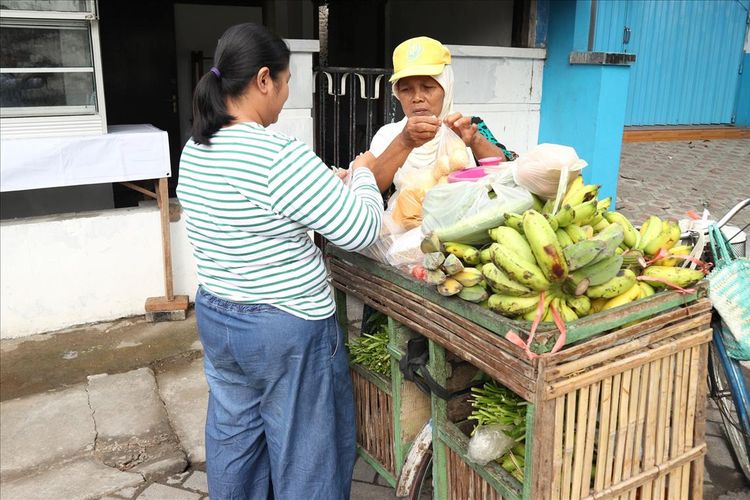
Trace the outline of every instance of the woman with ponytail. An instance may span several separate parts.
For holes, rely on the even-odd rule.
[[[289,49],[281,39],[261,26],[248,23],[230,27],[219,40],[212,68],[200,79],[194,94],[192,137],[182,151],[177,193],[185,214],[189,240],[193,246],[200,286],[195,301],[197,324],[204,351],[205,374],[210,389],[205,434],[209,494],[212,499],[348,499],[355,456],[355,428],[352,389],[343,335],[334,317],[335,309],[322,256],[307,234],[311,230],[321,233],[330,243],[352,251],[367,247],[378,238],[382,219],[382,200],[368,163],[374,159],[368,152],[356,158],[350,170],[349,188],[344,185],[303,142],[266,128],[276,122],[289,93]]]

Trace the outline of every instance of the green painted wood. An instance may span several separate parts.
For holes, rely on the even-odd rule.
[[[397,478],[387,470],[371,455],[363,448],[358,445],[357,450],[358,454],[371,466],[375,469],[376,473],[386,480],[392,488],[396,488]]]
[[[393,416],[392,414],[393,430],[394,464],[397,478],[400,474],[404,459],[405,459],[404,446],[401,439],[402,433],[401,417],[402,399],[401,386],[402,388],[402,374],[399,368],[398,360],[392,355],[390,359],[392,396],[393,400],[392,406]],[[389,317],[388,319],[389,349],[393,346],[401,326],[396,321]]]
[[[486,481],[491,486],[502,495],[504,499],[520,499],[522,494],[523,486],[511,475],[504,470],[497,462],[492,461],[483,466],[477,464],[470,461],[467,457],[469,440],[459,428],[450,422],[447,422],[438,429],[437,436],[438,440],[443,442],[447,445],[470,467]]]
[[[522,495],[523,500],[532,500],[531,497],[532,479],[534,474],[533,461],[532,456],[534,441],[534,417],[536,410],[535,404],[528,403],[526,413],[526,427],[524,461],[524,477]]]
[[[338,289],[335,289],[334,299],[336,306],[336,313],[338,322],[341,329],[344,334],[344,338],[348,340],[348,333],[347,300],[346,294],[342,291]]]
[[[432,395],[431,400],[433,439],[433,499],[438,500],[448,500],[448,485],[446,445],[438,437],[438,430],[447,423],[447,401]],[[429,347],[429,359],[428,368],[435,381],[442,386],[446,386],[447,374],[445,355],[445,351],[441,346],[430,340],[428,343]]]
[[[473,322],[502,337],[511,329],[524,334],[530,330],[531,321],[517,321],[492,312],[475,304],[452,297],[444,297],[435,292],[435,287],[416,280],[407,274],[358,254],[349,253],[335,247],[329,247],[330,254],[361,269],[401,287],[468,319]],[[618,308],[594,314],[566,324],[567,330],[566,345],[586,339],[617,328],[632,322],[660,313],[677,306],[687,304],[707,295],[707,282],[702,282],[694,287],[696,291],[685,296],[673,291],[665,291]],[[557,329],[552,323],[542,323],[537,330],[537,341],[532,346],[532,350],[538,353],[544,353],[550,351],[557,336]]]
[[[392,391],[391,380],[386,378],[381,375],[371,371],[364,367],[358,364],[350,364],[350,368],[377,386],[382,391],[392,396]]]

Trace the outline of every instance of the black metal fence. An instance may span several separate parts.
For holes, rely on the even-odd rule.
[[[328,164],[346,168],[355,155],[368,149],[372,138],[380,126],[403,118],[403,114],[399,104],[393,95],[391,85],[388,80],[392,72],[386,69],[367,68],[321,67],[314,72],[314,129],[316,153]]]

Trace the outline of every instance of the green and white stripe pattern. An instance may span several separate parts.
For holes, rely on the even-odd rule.
[[[330,243],[350,251],[360,250],[372,244],[379,235],[383,216],[382,199],[371,171],[365,168],[356,169],[348,189],[303,142],[268,130],[256,123],[243,123],[221,129],[212,137],[210,146],[198,145],[190,139],[182,151],[177,194],[185,214],[188,234],[197,262],[199,283],[210,293],[234,302],[269,304],[301,318],[314,320],[328,318],[335,310],[322,256],[306,232],[311,229],[325,236]]]

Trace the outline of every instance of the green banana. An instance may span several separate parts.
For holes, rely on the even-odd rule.
[[[519,232],[512,228],[507,226],[501,226],[489,231],[490,236],[496,243],[501,243],[517,254],[525,260],[529,262],[536,263],[535,258],[528,242]]]
[[[464,267],[460,259],[454,254],[449,254],[446,258],[442,265],[442,269],[444,270],[447,275],[451,276],[460,272],[464,269]]]
[[[592,239],[593,240],[583,240],[568,246],[562,250],[568,264],[569,271],[574,271],[583,267],[594,261],[599,255],[603,251],[609,246],[606,242]]]
[[[627,217],[620,213],[616,212],[607,212],[603,215],[610,224],[618,224],[622,226],[624,231],[624,243],[630,248],[636,247],[639,239],[639,234]]]
[[[470,302],[477,303],[483,302],[483,301],[488,299],[488,294],[486,290],[482,287],[478,285],[472,286],[464,286],[461,291],[457,294],[459,298]]]
[[[439,293],[444,296],[450,296],[458,294],[464,287],[457,281],[451,278],[447,278],[443,283],[439,284],[436,288]]]
[[[614,255],[616,250],[623,241],[624,235],[624,229],[618,224],[612,224],[603,229],[602,231],[592,237],[593,240],[605,242],[606,248],[596,260],[600,260],[604,257]]]
[[[524,297],[511,296],[498,294],[492,294],[488,299],[488,304],[490,309],[505,316],[515,316],[524,314],[535,309],[538,305],[540,299],[539,295]]]
[[[610,224],[606,219],[602,217],[598,222],[594,220],[593,222],[592,220],[592,226],[595,232],[600,232],[610,225]]]
[[[480,261],[480,252],[476,247],[466,244],[455,242],[444,242],[443,246],[446,252],[454,255],[465,262],[470,265],[477,265]]]
[[[622,262],[622,256],[611,256],[577,270],[570,273],[564,285],[567,292],[576,295],[583,295],[590,286],[595,286],[605,283],[615,276],[621,268]]]
[[[623,270],[621,269],[616,276],[601,285],[589,286],[585,293],[590,298],[613,298],[623,293],[631,288],[636,282],[636,276],[631,270],[627,269]]]
[[[549,214],[542,214],[547,221],[551,228],[555,231],[557,230],[559,226],[557,221],[555,217]]]
[[[647,297],[655,294],[655,291],[653,287],[647,283],[643,281],[638,281],[638,285],[641,289],[641,298]]]
[[[573,244],[574,244],[572,240],[568,234],[563,228],[559,228],[556,232],[557,237],[559,242],[563,249]]]
[[[439,269],[435,270],[427,270],[425,278],[425,282],[432,285],[438,285],[443,283],[447,278],[446,274],[442,270]]]
[[[607,197],[597,202],[597,211],[602,213],[602,215],[608,211],[611,206],[612,197]]]
[[[515,253],[502,244],[497,244],[492,246],[492,253],[493,261],[497,266],[501,268],[513,279],[519,283],[535,290],[540,291],[548,289],[550,284],[541,269],[536,264],[526,261]]]
[[[557,213],[554,216],[559,228],[563,228],[573,223],[575,216],[575,212],[570,204],[566,204],[561,206]]]
[[[524,213],[523,220],[524,232],[538,264],[547,279],[551,282],[561,282],[567,277],[568,269],[567,263],[563,254],[562,248],[553,229],[548,222],[545,216],[533,210],[528,210]]]
[[[558,295],[550,291],[545,293],[545,298],[543,306],[542,317],[542,321],[546,321],[544,319],[547,315],[549,311],[549,307],[552,302]],[[537,307],[531,310],[520,316],[520,318],[529,321],[534,321],[536,317],[537,313]]]
[[[545,200],[544,200],[537,195],[533,194],[532,195],[532,204],[533,202],[532,208],[538,211],[542,211],[545,203]]]
[[[692,246],[688,245],[678,245],[673,247],[669,249],[669,255],[682,255],[686,256],[690,254],[692,250]],[[684,262],[684,260],[676,257],[668,257],[657,260],[653,265],[664,266],[676,266],[680,263]]]
[[[554,207],[554,199],[549,199],[551,200],[546,200],[546,201],[543,205],[541,210],[536,210],[538,211],[543,214],[551,214]],[[533,207],[532,206],[535,210],[537,209]]]
[[[523,233],[522,215],[514,213],[508,212],[504,214],[505,225],[511,227],[515,229],[521,233]]]
[[[577,243],[588,238],[588,236],[585,231],[582,227],[576,224],[571,224],[563,228],[573,242],[573,243]]]
[[[575,204],[572,208],[575,214],[573,221],[574,224],[582,225],[589,224],[593,217],[595,216],[597,208],[597,201],[595,198],[580,204],[576,205]]]
[[[480,251],[480,263],[483,264],[489,262],[491,262],[491,258],[490,245],[485,245]]]
[[[570,322],[579,319],[578,314],[568,305],[564,299],[560,298],[556,298],[553,303],[560,313],[562,318],[565,323]]]
[[[644,222],[639,231],[640,239],[636,247],[639,250],[644,251],[645,247],[653,240],[659,236],[662,230],[662,222],[660,218],[652,215]]]
[[[434,233],[430,233],[429,235],[425,236],[421,243],[420,247],[421,251],[425,254],[436,252],[441,252],[442,248],[440,241]]]
[[[643,271],[641,279],[650,285],[655,288],[665,288],[669,286],[661,282],[644,279],[652,277],[664,279],[678,286],[683,288],[691,286],[704,278],[704,273],[700,270],[695,270],[687,268],[666,266],[657,266],[653,265],[648,267]]]
[[[423,261],[423,265],[426,269],[431,270],[438,270],[445,260],[445,255],[441,252],[431,252],[424,255]]]
[[[482,272],[478,269],[470,267],[466,267],[466,268],[450,277],[460,282],[465,288],[474,286],[478,284],[483,278]]]
[[[573,309],[579,317],[587,316],[591,310],[591,302],[589,298],[585,295],[577,296],[571,296],[566,296],[566,301],[569,307]]]
[[[507,295],[521,296],[531,294],[533,290],[511,279],[503,270],[499,268],[493,263],[487,263],[482,268],[482,272],[490,288],[497,293]]]

